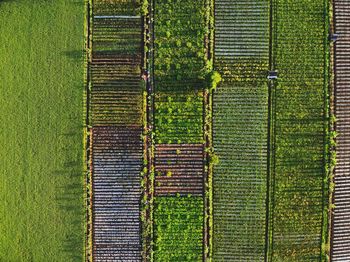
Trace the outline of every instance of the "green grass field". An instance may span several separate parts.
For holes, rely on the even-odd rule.
[[[0,1],[0,84],[0,164],[0,261],[79,261],[83,260],[84,240],[83,164],[83,112],[84,72],[83,61],[84,29],[84,0],[58,0],[52,1],[34,0],[14,0],[12,1]]]

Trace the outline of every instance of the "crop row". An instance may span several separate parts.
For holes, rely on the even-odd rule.
[[[140,230],[140,178],[139,174],[142,169],[142,145],[139,138],[142,130],[139,128],[93,127],[92,132],[92,169],[93,207],[93,253],[94,261],[103,261],[112,257],[116,260],[131,261],[140,260],[141,253]]]
[[[213,142],[215,153],[219,159],[218,165],[214,166],[213,177],[213,261],[263,261],[265,254],[265,238],[267,182],[268,106],[268,87],[266,78],[269,65],[269,1],[246,0],[238,2],[231,0],[216,0],[215,5],[215,55],[214,68],[222,75],[222,81],[217,88],[213,96]]]
[[[347,225],[350,224],[349,208],[350,198],[350,142],[350,126],[349,122],[350,110],[350,70],[350,33],[349,29],[350,25],[350,8],[349,1],[339,0],[334,0],[335,26],[335,30],[340,36],[335,45],[335,111],[336,119],[335,128],[338,134],[336,138],[336,145],[337,159],[335,171],[334,206],[333,218],[331,256],[332,261],[350,261],[350,232]]]
[[[90,68],[92,85],[91,96],[91,121],[93,125],[141,125],[142,109],[142,84],[140,76],[141,52],[142,39],[141,22],[141,18],[93,18],[92,43],[92,62]]]
[[[240,1],[226,0],[215,0],[215,56],[230,58],[247,57],[266,56],[269,51],[268,39],[269,17],[269,12],[270,2],[266,0],[259,1],[255,0],[244,0]]]
[[[203,144],[159,144],[156,145],[154,162],[156,175],[155,180],[155,192],[156,196],[167,195],[177,195],[175,194],[186,195],[190,194],[193,195],[203,196],[203,186],[204,178],[203,180],[204,166],[204,149]]]
[[[125,15],[138,15],[139,13],[140,8],[141,4],[141,0],[92,0],[93,4],[93,11],[94,15],[103,16]]]

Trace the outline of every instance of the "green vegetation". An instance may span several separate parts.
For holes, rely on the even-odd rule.
[[[203,111],[203,92],[194,92],[191,94],[187,92],[186,94],[178,94],[156,95],[156,99],[157,101],[155,105],[156,114],[156,118],[155,120],[157,143],[180,143],[201,142],[200,138],[203,132],[203,119],[202,115]]]
[[[144,83],[140,77],[141,73],[142,51],[142,23],[141,19],[117,19],[99,18],[93,19],[92,28],[92,56],[94,60],[91,67],[91,80],[92,84],[91,91],[91,125],[97,126],[100,125],[131,126],[142,124],[143,96]],[[139,3],[133,3],[133,1],[119,2],[113,4],[102,1],[94,1],[93,11],[95,16],[103,16],[107,10],[113,9],[114,15],[118,15],[133,16],[137,15],[137,7]],[[127,4],[129,9],[125,10],[122,7]]]
[[[268,90],[266,80],[267,63],[253,58],[249,59],[242,58],[233,62],[221,60],[216,62],[215,67],[222,75],[223,79],[214,95],[214,103],[213,107],[214,115],[214,142],[215,152],[219,159],[219,163],[214,168],[214,191],[213,202],[214,208],[213,259],[220,261],[232,259],[236,257],[245,261],[259,261],[264,258],[265,237],[266,207],[265,203],[267,190],[266,186],[267,172],[267,130],[268,108]]]
[[[84,217],[83,164],[82,160],[83,146],[83,93],[84,71],[83,60],[84,28],[84,1],[57,0],[53,1],[23,1],[0,1],[0,52],[1,56],[0,69],[0,137],[1,145],[0,156],[1,160],[0,171],[0,261],[16,262],[21,261],[82,261],[84,252]]]
[[[203,252],[203,199],[200,197],[187,197],[177,196],[175,197],[157,197],[155,200],[154,223],[155,221],[155,251],[154,255],[155,261],[179,261],[184,262],[186,261],[193,262],[202,260]]]
[[[215,71],[212,71],[210,75],[209,73],[209,78],[208,83],[209,81],[209,87],[211,91],[216,90],[217,85],[222,81],[222,78],[219,72]]]
[[[90,234],[84,244],[85,226],[83,163],[84,119],[84,66],[83,62],[84,24],[84,1],[56,0],[49,4],[45,1],[0,1],[0,55],[0,121],[1,157],[0,178],[0,240],[0,261],[84,261],[84,245],[98,259],[98,248],[102,259],[114,252],[116,256],[164,262],[169,261],[189,262],[202,261],[322,261],[329,251],[328,210],[334,208],[329,193],[333,191],[332,173],[336,163],[336,132],[331,130],[335,120],[329,117],[328,68],[329,59],[327,13],[328,3],[324,0],[274,0],[242,0],[239,5],[236,0],[91,0],[95,17],[91,19],[89,78],[89,126],[95,129],[94,147],[93,158],[94,191],[102,195],[93,200],[96,208],[87,211],[99,242]],[[278,79],[270,81],[265,77],[270,69],[278,70]]]
[[[325,171],[325,147],[326,137],[325,128],[326,120],[325,97],[327,81],[325,80],[326,72],[325,58],[326,54],[325,45],[326,41],[325,18],[326,1],[320,0],[311,2],[306,0],[295,2],[287,0],[279,0],[276,11],[277,19],[275,23],[277,30],[276,68],[280,74],[273,94],[274,108],[274,146],[275,150],[274,159],[274,180],[273,225],[271,255],[274,261],[320,261],[323,235],[321,235],[324,218],[323,211],[328,201],[328,197],[324,191]]]
[[[155,55],[154,59],[155,69],[155,117],[156,143],[175,143],[179,141],[186,143],[202,142],[203,138],[203,92],[207,72],[205,64],[205,49],[204,42],[206,31],[205,17],[206,13],[204,0],[184,0],[186,1],[155,0]]]
[[[213,167],[213,261],[264,261],[266,243],[265,238],[268,159],[268,83],[266,78],[269,67],[269,1],[245,0],[239,5],[233,0],[216,0],[215,5],[215,53],[214,68],[219,74],[213,73],[211,78],[214,85],[213,104],[213,144],[219,163]],[[219,83],[215,89],[215,82]],[[240,32],[238,35],[235,29]]]

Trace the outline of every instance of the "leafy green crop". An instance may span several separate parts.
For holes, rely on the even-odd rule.
[[[164,262],[169,261],[188,262],[202,261],[203,251],[203,199],[199,197],[175,196],[177,197],[159,197],[155,198],[155,209],[154,213],[155,231],[155,253],[154,255],[155,261]]]
[[[268,90],[266,77],[267,67],[267,59],[249,58],[242,58],[234,60],[216,60],[215,67],[221,74],[223,80],[218,86],[214,94],[214,113],[213,118],[215,152],[219,158],[219,162],[214,168],[214,176],[213,180],[214,190],[213,203],[214,209],[213,260],[218,261],[233,260],[237,258],[243,261],[259,261],[263,259],[265,247],[266,198],[267,160],[267,149]]]
[[[321,252],[321,240],[323,207],[328,198],[323,196],[323,186],[325,175],[324,151],[326,134],[324,127],[326,119],[325,112],[325,38],[325,0],[311,1],[305,0],[301,1],[278,0],[276,7],[277,19],[274,23],[277,27],[277,33],[276,68],[280,74],[274,92],[274,109],[275,135],[274,170],[275,186],[274,190],[273,247],[273,261],[296,261],[319,260]]]
[[[177,143],[202,142],[203,133],[202,129],[203,117],[203,90],[206,84],[205,50],[204,41],[206,32],[205,15],[205,0],[187,0],[183,1],[155,0],[155,55],[154,59],[155,69],[155,118],[156,142],[161,143]],[[171,101],[166,101],[167,96]]]

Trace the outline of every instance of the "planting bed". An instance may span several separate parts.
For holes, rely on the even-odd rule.
[[[335,175],[334,180],[335,184],[334,195],[334,201],[335,207],[333,217],[332,234],[331,257],[332,261],[349,261],[350,259],[350,168],[350,70],[349,72],[350,64],[350,1],[342,0],[334,0],[335,26],[335,32],[340,35],[335,45],[335,114],[337,120],[335,126],[338,135],[336,139],[337,163],[335,170]]]
[[[203,229],[203,199],[200,197],[186,197],[179,196],[175,197],[157,197],[155,201],[154,221],[155,221],[155,240],[154,261],[202,261],[203,257],[203,239],[202,235]]]
[[[213,238],[213,261],[260,261],[264,259],[265,253],[265,236],[267,184],[268,105],[268,87],[266,78],[269,65],[269,1],[257,1],[247,0],[238,2],[231,0],[216,0],[215,5],[215,56],[214,67],[221,75],[223,79],[213,96],[213,143],[215,151],[219,159],[219,164],[214,167],[213,178],[213,221],[214,225]]]
[[[113,125],[113,126],[136,125],[141,125],[142,115],[142,101],[141,63],[142,54],[141,50],[142,36],[141,18],[137,16],[131,16],[131,18],[101,18],[99,13],[94,15],[93,18],[92,43],[92,60],[90,69],[92,85],[91,96],[91,121],[92,125],[97,126]]]
[[[155,131],[157,143],[197,143],[203,141],[203,94],[205,70],[205,53],[204,49],[205,27],[205,19],[204,0],[191,0],[181,1],[177,0],[172,3],[166,0],[155,0],[154,25],[154,36],[155,40],[154,61],[155,99]]]
[[[102,1],[94,0],[92,7],[92,47],[89,66],[90,84],[90,108],[91,142],[92,216],[92,257],[94,261],[141,261],[141,221],[140,217],[141,179],[140,174],[143,167],[142,131],[143,85],[141,77],[142,55],[142,20],[139,14],[140,3],[136,1]]]
[[[204,252],[203,244],[204,210],[204,164],[205,164],[203,123],[204,117],[204,91],[206,76],[205,60],[206,14],[204,0],[188,0],[182,1],[154,0],[154,115],[154,140],[155,144],[154,157],[155,187],[154,210],[154,261],[202,261]]]
[[[202,144],[157,144],[155,152],[155,170],[156,174],[155,181],[155,192],[156,196],[167,195],[173,195],[177,194],[184,195],[188,194],[202,196],[203,192],[204,154],[204,148]]]
[[[141,128],[101,127],[94,127],[92,130],[92,168],[93,178],[92,182],[93,192],[93,256],[95,261],[104,261],[111,259],[122,261],[137,261],[141,259],[140,218],[140,179],[139,175],[142,168],[142,145],[140,139],[132,139],[141,136]]]
[[[279,76],[273,91],[274,150],[273,155],[274,164],[272,169],[274,182],[273,193],[273,215],[271,257],[272,261],[320,261],[322,254],[322,244],[325,240],[323,235],[324,209],[328,198],[325,194],[326,178],[325,163],[326,119],[326,108],[327,69],[325,59],[327,52],[326,46],[327,36],[325,16],[326,1],[320,0],[311,2],[306,0],[297,2],[285,0],[278,0],[275,4],[275,10],[276,16],[273,25],[276,30],[276,44],[273,52],[275,56],[275,67],[278,71]]]

